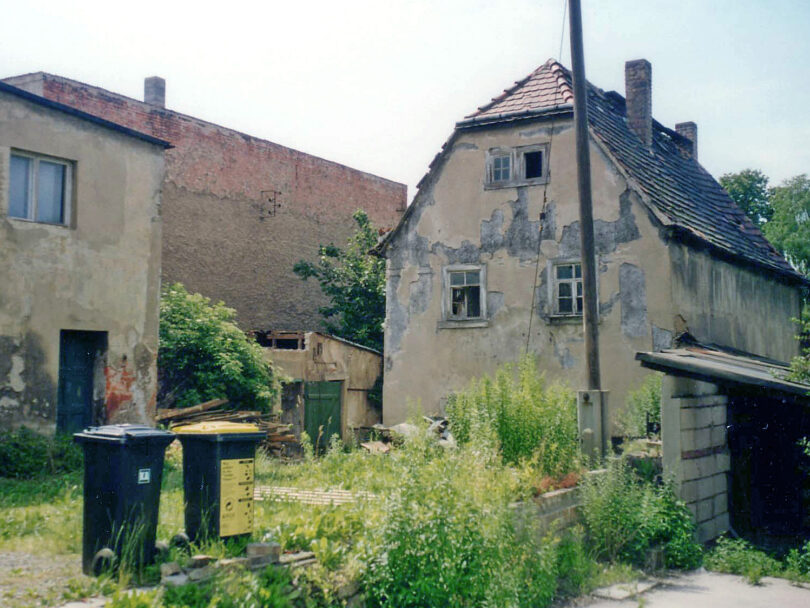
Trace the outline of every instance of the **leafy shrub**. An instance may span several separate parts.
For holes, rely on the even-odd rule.
[[[190,294],[179,282],[163,288],[160,307],[160,342],[158,359],[159,397],[162,407],[183,407],[218,398],[227,398],[232,408],[268,410],[279,393],[279,384],[259,345],[248,338],[236,324],[236,313],[221,302],[212,305],[210,299],[198,294]]]
[[[605,473],[591,476],[582,484],[583,500],[583,516],[589,539],[598,557],[612,562],[621,561],[636,565],[644,565],[647,550],[657,545],[663,545],[666,567],[685,569],[697,567],[700,563],[702,551],[694,536],[695,531],[690,512],[683,503],[676,499],[671,488],[667,486],[659,487],[641,481],[623,459],[611,463]]]
[[[626,408],[619,421],[619,425],[624,435],[630,437],[642,437],[647,435],[647,420],[660,426],[661,420],[661,395],[663,374],[655,372],[648,375],[639,388],[629,393],[627,399]]]
[[[44,436],[24,427],[15,430],[0,432],[0,476],[18,479],[29,479],[42,476],[75,471],[83,467],[83,453],[81,447],[75,444],[69,435]]]
[[[514,488],[501,469],[489,465],[497,461],[496,455],[465,448],[453,453],[443,453],[439,447],[430,448],[430,439],[410,438],[403,449],[410,451],[400,488],[387,499],[385,518],[378,535],[380,543],[371,553],[365,579],[365,585],[371,605],[402,608],[429,606],[459,607],[488,605],[507,606],[545,606],[553,598],[556,586],[554,550],[551,545],[541,546],[529,530],[517,531],[508,501]]]
[[[775,576],[780,574],[782,566],[778,561],[764,552],[757,549],[743,539],[732,539],[724,536],[719,538],[713,550],[707,554],[704,560],[705,567],[710,570],[745,576],[749,583],[757,585],[763,576]]]
[[[593,580],[597,571],[597,563],[586,547],[584,529],[579,525],[564,532],[556,548],[556,556],[558,579],[558,592],[564,596],[571,597],[576,597],[589,591],[593,584]]]
[[[810,541],[807,541],[801,549],[792,548],[786,557],[785,564],[785,569],[790,578],[797,580],[810,580]]]
[[[570,390],[559,385],[547,386],[543,375],[538,372],[535,357],[526,355],[516,367],[508,363],[497,370],[494,379],[486,376],[479,380],[473,380],[465,391],[449,396],[447,411],[454,437],[461,443],[476,442],[487,442],[489,436],[494,436],[505,463],[516,464],[525,459],[533,459],[540,473],[558,478],[579,467],[579,448],[575,397]]]

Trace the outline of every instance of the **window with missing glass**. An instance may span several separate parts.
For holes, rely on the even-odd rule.
[[[444,268],[444,318],[449,321],[458,322],[481,320],[486,319],[485,302],[485,267],[477,265],[458,265]]]
[[[70,161],[24,152],[13,151],[10,156],[9,187],[9,217],[38,222],[63,225],[69,224],[72,187],[72,165]]]
[[[513,148],[493,148],[487,151],[487,161],[485,186],[495,188],[524,185],[546,184],[548,180],[547,144],[537,144]]]
[[[583,289],[581,265],[578,261],[568,263],[558,263],[553,266],[554,300],[554,314],[562,316],[581,316],[583,312]]]

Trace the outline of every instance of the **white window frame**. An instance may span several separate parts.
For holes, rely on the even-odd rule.
[[[553,319],[573,319],[578,320],[582,319],[584,310],[584,282],[582,276],[578,279],[574,278],[561,280],[557,278],[557,267],[576,264],[580,266],[580,276],[582,267],[581,258],[570,258],[568,259],[549,260],[547,265],[549,278],[548,282],[548,298],[550,310],[550,317]],[[582,284],[583,296],[583,312],[561,312],[559,307],[558,287],[561,281],[572,285],[572,293],[576,294],[576,289],[575,285],[578,283]],[[597,275],[597,315],[598,313],[598,298],[599,288]],[[598,258],[597,260],[596,268],[598,268]],[[574,294],[574,307],[576,302]]]
[[[443,267],[442,319],[445,327],[464,326],[483,326],[487,325],[486,288],[486,265],[480,264],[457,264]],[[479,291],[480,317],[458,317],[452,315],[452,292],[451,275],[455,273],[477,271],[479,275]]]
[[[541,185],[549,182],[549,168],[548,159],[549,147],[547,143],[509,148],[500,147],[488,149],[486,156],[485,179],[484,184],[486,189],[493,189],[529,185]],[[542,152],[542,167],[540,176],[532,178],[525,178],[526,165],[525,155],[534,152]],[[510,160],[510,176],[508,180],[495,180],[496,171],[495,166],[495,159],[507,156]]]
[[[73,200],[73,183],[74,163],[69,160],[21,150],[12,149],[9,156],[8,181],[8,203],[7,214],[10,219],[59,226],[71,226]],[[48,222],[36,219],[38,199],[37,194],[39,165],[39,161],[46,161],[50,163],[61,165],[65,167],[65,176],[62,196],[63,208],[62,212],[63,222]],[[28,194],[28,217],[22,217],[11,214],[11,170],[10,165],[12,156],[30,159],[33,164],[29,175]]]

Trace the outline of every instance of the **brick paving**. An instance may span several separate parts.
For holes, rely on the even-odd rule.
[[[353,503],[359,500],[375,499],[377,495],[367,492],[352,492],[347,490],[335,489],[324,490],[320,489],[308,490],[292,487],[270,486],[257,486],[254,491],[254,500],[259,501],[284,501],[299,502],[303,504],[324,505],[339,505]]]

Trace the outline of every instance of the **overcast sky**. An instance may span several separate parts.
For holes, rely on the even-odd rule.
[[[5,3],[0,30],[0,76],[44,70],[142,99],[144,76],[159,75],[167,79],[167,107],[408,184],[410,194],[455,123],[552,56],[560,58],[564,0],[423,0],[330,1],[192,2],[140,0],[136,2],[42,1]],[[698,123],[700,160],[715,176],[749,167],[762,169],[774,183],[810,170],[810,2],[804,0],[582,0],[587,78],[602,89],[624,92],[624,61],[644,57],[653,64],[653,114],[665,126],[690,119]],[[569,43],[566,30],[561,61],[570,67]]]

